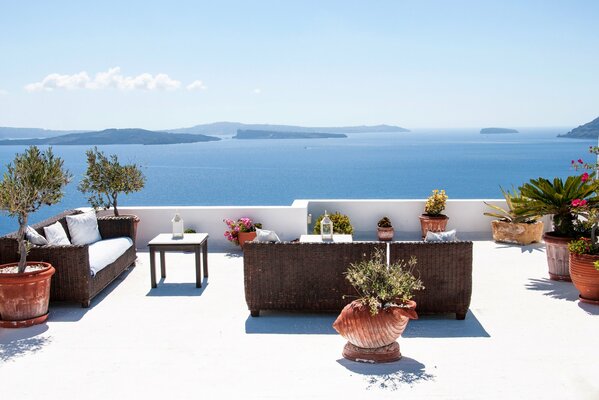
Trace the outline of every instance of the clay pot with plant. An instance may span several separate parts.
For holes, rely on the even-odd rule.
[[[389,241],[393,240],[394,233],[394,229],[390,220],[386,215],[378,221],[377,226],[377,234],[378,240],[383,241]]]
[[[29,216],[44,205],[52,205],[60,202],[63,196],[63,188],[71,179],[70,173],[63,168],[63,160],[54,156],[51,147],[42,153],[36,146],[31,146],[21,154],[17,154],[12,163],[8,165],[0,185],[0,210],[9,216],[17,218],[19,225],[17,242],[19,257],[18,263],[0,264],[0,327],[9,328],[25,327],[45,322],[48,316],[48,308],[50,292],[51,278],[55,271],[51,264],[38,261],[26,261],[31,244],[25,239]]]
[[[354,231],[350,218],[348,216],[337,211],[337,212],[328,215],[333,224],[333,234],[346,234],[351,235]],[[324,217],[324,213],[317,218],[312,233],[320,235],[321,233],[321,222]]]
[[[335,330],[348,341],[343,350],[343,357],[354,361],[375,362],[390,362],[399,360],[401,356],[399,345],[396,341],[405,329],[409,320],[418,318],[415,309],[417,304],[412,300],[414,291],[424,289],[421,281],[413,275],[413,270],[416,264],[415,257],[407,262],[402,260],[387,266],[385,252],[379,249],[368,259],[350,265],[346,273],[346,278],[358,293],[358,298],[343,308],[333,325]]]
[[[243,249],[244,244],[255,239],[257,234],[256,230],[262,228],[262,224],[258,223],[247,217],[242,217],[237,220],[225,219],[223,221],[227,226],[227,230],[223,233],[226,239],[236,245],[239,245]]]
[[[449,217],[443,214],[442,213],[446,206],[446,202],[448,198],[444,190],[439,190],[435,189],[429,197],[427,198],[424,209],[424,214],[420,215],[419,219],[420,219],[422,238],[424,239],[428,231],[435,232],[444,232],[446,229]]]
[[[581,302],[599,305],[599,247],[596,235],[598,226],[594,225],[591,238],[581,237],[580,239],[571,241],[568,245],[569,255],[569,271],[572,282],[580,293],[579,298]]]

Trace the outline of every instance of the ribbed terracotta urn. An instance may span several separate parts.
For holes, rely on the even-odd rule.
[[[405,307],[393,306],[380,309],[376,315],[371,315],[370,309],[357,300],[344,307],[333,326],[338,333],[348,341],[343,350],[343,357],[355,361],[376,363],[398,361],[401,357],[399,345],[396,341],[404,331],[409,320],[418,318],[415,309],[417,304],[413,301],[408,302]]]
[[[238,238],[239,244],[242,249],[245,242],[254,240],[257,234],[254,230],[253,232],[238,232]]]
[[[570,253],[569,264],[571,281],[580,293],[579,297],[580,301],[593,304],[599,305],[599,271],[594,267],[594,262],[599,260],[599,255],[581,255]]]
[[[389,241],[393,240],[394,234],[394,228],[392,227],[377,227],[377,234],[378,240],[383,241]]]
[[[27,265],[44,265],[43,269],[31,272],[17,273],[0,273],[0,327],[5,328],[18,328],[31,326],[45,322],[48,316],[48,308],[50,293],[51,276],[55,273],[55,269],[49,263],[39,262],[27,262]],[[0,266],[0,271],[6,267],[16,266],[16,263],[4,264]]]
[[[558,236],[551,232],[548,232],[543,235],[543,239],[546,245],[546,253],[548,265],[548,272],[551,280],[566,281],[571,281],[569,270],[569,253],[567,245],[573,238]]]
[[[441,214],[436,216],[425,214],[419,215],[421,226],[422,238],[424,239],[428,231],[435,232],[445,232],[446,228],[449,218],[445,215]]]

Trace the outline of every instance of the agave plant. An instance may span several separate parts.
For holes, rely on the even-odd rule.
[[[515,202],[521,201],[522,197],[521,193],[516,188],[512,188],[512,192],[511,192],[500,187],[502,193],[506,202],[507,209],[484,202],[489,207],[495,210],[497,212],[485,212],[484,215],[496,218],[503,221],[513,223],[533,223],[538,220],[539,216],[537,215],[533,216],[527,215],[517,215],[515,211]]]
[[[564,182],[561,178],[555,178],[551,181],[545,178],[531,179],[529,183],[523,184],[520,188],[521,198],[512,198],[515,216],[530,218],[541,215],[553,215],[554,233],[561,236],[572,237],[575,233],[574,222],[578,216],[586,216],[589,209],[599,207],[599,199],[596,195],[597,185],[594,181],[584,181],[581,176],[568,176]]]

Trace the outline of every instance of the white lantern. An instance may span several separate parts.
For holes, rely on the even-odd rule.
[[[332,240],[333,238],[333,224],[325,209],[325,213],[324,216],[321,221],[321,236],[323,240]]]
[[[173,218],[171,222],[172,222],[172,238],[175,239],[179,239],[183,238],[184,234],[184,222],[178,212],[177,212]]]

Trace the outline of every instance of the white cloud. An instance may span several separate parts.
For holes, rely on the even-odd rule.
[[[79,89],[86,89],[93,90],[111,88],[122,90],[173,90],[177,89],[181,86],[181,82],[171,78],[166,74],[160,73],[156,75],[145,73],[135,76],[125,76],[121,74],[119,67],[114,67],[105,72],[100,72],[95,75],[93,79],[84,71],[71,75],[63,75],[55,73],[47,75],[42,81],[29,84],[25,86],[25,90],[29,92],[44,91],[51,91],[57,89],[64,89],[68,90]]]
[[[262,92],[260,88],[257,88],[253,90],[253,93],[257,94],[261,94],[261,92]]]
[[[199,80],[195,80],[190,84],[186,86],[187,90],[192,91],[206,90],[206,87],[203,82]]]

